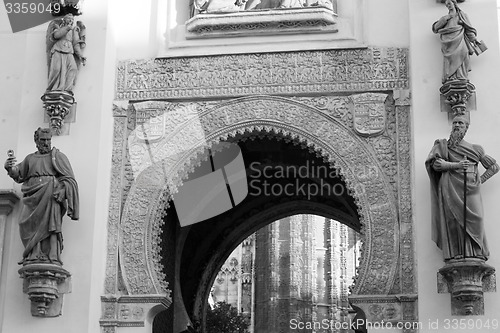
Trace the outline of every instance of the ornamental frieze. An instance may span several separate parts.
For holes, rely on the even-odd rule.
[[[123,61],[119,63],[117,71],[116,99],[135,101],[143,100],[230,97],[261,94],[272,95],[285,95],[322,94],[367,91],[380,91],[409,89],[408,64],[408,50],[401,48],[365,48],[363,49],[311,51],[287,53],[271,53],[174,58],[162,58],[149,60]]]

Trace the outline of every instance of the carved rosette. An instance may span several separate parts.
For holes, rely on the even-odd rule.
[[[447,261],[445,266],[439,270],[439,273],[447,284],[447,288],[440,288],[439,292],[450,292],[452,301],[452,315],[484,315],[483,291],[494,291],[495,287],[494,281],[490,281],[494,276],[495,269],[491,266],[487,265],[482,259],[474,258],[467,258],[465,259],[453,260]]]
[[[70,112],[75,102],[73,94],[65,91],[48,91],[40,98],[42,99],[44,108],[49,119],[50,127],[52,129],[53,133],[57,135],[61,134],[62,127],[65,119]]]
[[[70,278],[71,274],[60,266],[54,264],[40,263],[34,263],[23,266],[19,271],[20,277],[24,279],[23,289],[24,293],[27,293],[31,302],[31,312],[32,316],[43,317],[56,317],[62,315],[63,294],[70,292]]]
[[[455,80],[453,81],[449,81],[443,84],[443,85],[440,89],[441,97],[445,104],[444,109],[446,110],[441,110],[452,114],[453,117],[459,115],[464,115],[473,108],[475,108],[471,105],[473,102],[473,98],[475,95],[475,88],[473,84],[466,80]]]

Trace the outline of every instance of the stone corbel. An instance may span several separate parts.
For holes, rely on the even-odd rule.
[[[469,111],[476,110],[475,86],[466,80],[447,81],[440,89],[441,97],[441,111],[448,112],[450,119],[458,115],[468,115]]]
[[[23,266],[18,272],[24,280],[23,287],[23,292],[26,293],[31,301],[31,312],[32,316],[43,317],[56,317],[62,315],[63,294],[71,292],[70,273],[58,265],[47,263],[34,263]]]
[[[64,91],[47,91],[41,98],[43,102],[43,106],[46,112],[46,121],[50,124],[53,134],[58,135],[64,135],[69,133],[69,129],[64,124],[70,122],[74,122],[75,110],[76,103],[72,93]]]
[[[496,291],[495,270],[492,266],[487,265],[482,259],[476,258],[467,258],[447,261],[444,267],[439,270],[438,275],[438,293],[450,293],[451,297],[452,315],[484,315],[484,302],[483,293]]]

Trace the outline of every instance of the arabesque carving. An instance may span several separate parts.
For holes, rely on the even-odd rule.
[[[259,94],[297,96],[308,94],[328,95],[332,92],[344,93],[409,89],[408,58],[408,50],[400,48],[369,48],[365,49],[316,51],[302,52],[209,56],[193,58],[169,58],[121,62],[118,66],[117,75],[116,100],[142,100],[234,97]]]
[[[217,142],[258,132],[285,138],[307,147],[339,170],[358,206],[365,239],[361,264],[352,295],[370,295],[382,303],[390,293],[397,293],[396,305],[387,311],[406,321],[416,321],[416,315],[411,198],[409,96],[398,89],[408,89],[407,49],[378,49],[300,52],[151,60],[123,62],[119,65],[117,75],[117,99],[126,99],[130,104],[115,111],[115,138],[113,164],[121,176],[111,183],[119,192],[110,211],[110,226],[106,290],[112,294],[118,293],[118,261],[115,244],[119,246],[121,271],[126,292],[132,295],[166,294],[168,286],[162,285],[160,233],[164,210],[171,195],[204,156],[203,151]],[[354,131],[354,119],[348,94],[361,94],[368,90],[377,91],[385,96],[385,127],[375,136],[361,136]],[[291,97],[253,96],[258,93],[273,94]],[[220,100],[221,97],[234,97],[228,101]],[[216,264],[210,264],[207,270],[215,269]],[[198,98],[203,97],[204,101],[189,101]],[[333,97],[331,91],[342,93]],[[169,98],[169,102],[154,100]],[[121,215],[121,226],[116,220]]]

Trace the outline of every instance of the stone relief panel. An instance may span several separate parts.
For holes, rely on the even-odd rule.
[[[336,32],[334,25],[336,21],[336,0],[330,0],[300,1],[296,0],[193,0],[190,4],[191,17],[186,23],[186,39],[244,36],[259,34],[276,35],[285,33],[324,32]]]

